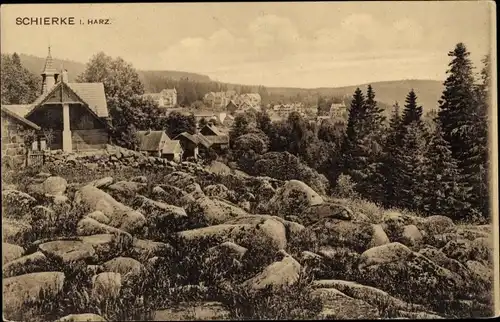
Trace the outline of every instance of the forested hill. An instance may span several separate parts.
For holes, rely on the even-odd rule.
[[[417,94],[419,103],[422,105],[425,111],[436,108],[443,89],[442,82],[433,80],[399,80],[395,81],[374,82],[371,86],[375,89],[377,100],[383,105],[392,106],[396,100],[402,105],[408,92],[413,88]],[[288,101],[294,101],[297,97],[302,97],[301,101],[316,102],[319,95],[326,97],[333,97],[352,96],[356,87],[366,89],[367,84],[330,88],[297,88],[275,87],[267,87],[270,102],[275,102],[279,100]],[[138,72],[144,84],[146,92],[151,92],[160,85],[165,84],[166,79],[179,80],[187,77],[190,81],[203,82],[212,82],[209,76],[195,73],[176,71],[139,71]],[[54,59],[54,65],[58,68],[63,65],[68,71],[70,81],[72,81],[85,70],[85,63],[82,63],[68,60]],[[20,54],[22,64],[30,71],[36,75],[39,75],[44,65],[45,58],[24,54]],[[228,88],[235,88],[240,87],[240,85],[226,83]],[[251,90],[257,90],[257,86],[250,86],[248,87],[256,87]]]
[[[210,82],[211,80],[208,76],[194,73],[178,71],[142,71],[138,70],[139,75],[144,82],[151,78],[167,78],[177,80],[184,78],[188,78],[190,80],[200,82]],[[54,58],[54,66],[57,68],[63,67],[68,70],[69,81],[72,81],[85,70],[85,63],[82,63],[73,61]],[[45,62],[45,58],[23,54],[19,54],[22,64],[30,71],[36,75],[40,75]]]

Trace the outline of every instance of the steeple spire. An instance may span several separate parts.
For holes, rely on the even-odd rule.
[[[48,53],[44,67],[44,68],[41,75],[42,77],[42,93],[45,93],[49,91],[55,84],[59,75],[59,74],[53,65],[53,60],[51,54],[51,47],[49,44],[48,49]]]

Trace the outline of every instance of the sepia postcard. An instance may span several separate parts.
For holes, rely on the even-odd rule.
[[[498,188],[496,5],[494,1],[287,1],[279,2],[173,2],[167,3],[1,4],[1,76],[2,312],[4,321],[134,321],[402,319],[491,318],[500,315]]]

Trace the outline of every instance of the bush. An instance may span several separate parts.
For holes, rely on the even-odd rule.
[[[356,184],[354,183],[349,175],[342,174],[338,177],[334,191],[334,195],[339,197],[340,198],[356,198],[358,195],[355,189]]]

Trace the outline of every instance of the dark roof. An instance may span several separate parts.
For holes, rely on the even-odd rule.
[[[210,145],[217,144],[228,144],[229,142],[229,137],[226,135],[219,135],[215,136],[215,135],[213,136],[203,136],[212,144]]]
[[[5,107],[7,106],[2,105],[1,108],[1,112],[5,113],[7,115],[36,130],[40,130],[41,129],[39,126],[32,122],[19,115],[7,108]]]
[[[183,132],[173,139],[178,139],[181,137],[183,137],[187,139],[193,143],[197,145],[201,145],[205,147],[205,148],[209,148],[212,144],[206,137],[200,134],[195,134],[193,135],[187,132]]]
[[[162,140],[169,139],[164,131],[137,131],[137,136],[139,140],[139,151],[159,151],[161,148],[160,143],[161,145]]]
[[[206,127],[211,130],[214,134],[215,135],[219,136],[223,135],[217,127],[209,124],[207,124],[203,127]]]
[[[182,148],[179,140],[170,140],[166,142],[165,143],[162,150],[163,155],[164,154],[173,154],[177,152],[181,152],[182,150]]]

